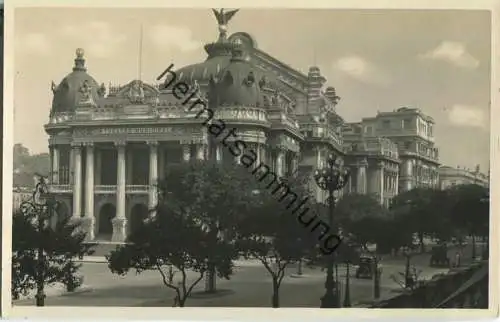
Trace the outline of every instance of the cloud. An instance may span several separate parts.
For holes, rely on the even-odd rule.
[[[19,36],[15,39],[15,43],[18,50],[24,53],[35,54],[47,55],[51,53],[52,46],[50,41],[46,35],[42,33],[30,33]]]
[[[375,65],[366,60],[361,57],[357,56],[348,56],[338,59],[333,65],[334,69],[340,71],[353,78],[366,83],[373,83],[382,85],[386,85],[389,83],[389,79],[387,75]]]
[[[70,38],[79,44],[78,46],[84,48],[87,54],[100,58],[106,58],[112,56],[116,50],[127,38],[125,34],[119,32],[115,32],[110,24],[106,22],[96,21],[91,21],[80,25],[68,25],[62,28],[61,33],[65,38]]]
[[[174,26],[164,25],[162,24],[153,26],[148,32],[149,37],[155,46],[159,49],[163,51],[167,51],[173,48],[179,49],[183,52],[193,51],[201,47],[203,44],[202,42],[193,38],[193,33],[189,28],[185,27]]]
[[[476,127],[487,128],[488,126],[488,116],[486,112],[477,107],[458,104],[454,104],[451,108],[448,113],[448,118],[451,123],[458,126]]]
[[[444,41],[435,48],[431,50],[426,53],[419,55],[420,58],[425,59],[436,60],[440,60],[445,61],[454,65],[458,67],[469,69],[476,69],[479,65],[479,61],[469,53],[467,51],[466,47],[463,43],[457,42],[448,41]]]

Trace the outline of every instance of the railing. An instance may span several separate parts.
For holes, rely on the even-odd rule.
[[[381,301],[371,306],[373,308],[475,308],[488,308],[488,261],[484,261],[479,264],[476,264],[461,270],[452,271],[445,275],[437,276],[411,292],[404,293],[387,300]]]
[[[180,105],[161,105],[157,106],[142,106],[133,113],[122,107],[112,106],[99,107],[94,109],[81,111],[78,113],[59,113],[51,117],[49,124],[57,124],[66,122],[72,120],[88,121],[107,120],[132,119],[136,118],[141,119],[174,119],[185,118],[190,119],[196,117],[200,110],[196,109],[189,110]],[[256,108],[237,106],[222,106],[215,111],[214,117],[225,120],[236,120],[262,122],[268,122],[267,112],[260,108]],[[283,116],[277,115],[279,119],[293,127],[298,127],[297,122],[282,112]],[[198,117],[201,119],[208,117],[206,110],[204,114]]]
[[[126,188],[126,193],[146,194],[147,194],[149,190],[149,186],[147,185],[127,185]]]
[[[116,193],[116,185],[96,185],[94,189],[94,193],[101,194],[112,194]]]
[[[71,185],[69,184],[50,184],[49,183],[48,188],[51,193],[72,193],[73,189]]]
[[[306,134],[306,138],[321,139],[326,139],[333,142],[336,146],[342,147],[344,142],[342,138],[340,132],[339,134],[330,127],[321,125],[306,125],[301,128],[301,132],[306,133],[310,133],[309,137]]]

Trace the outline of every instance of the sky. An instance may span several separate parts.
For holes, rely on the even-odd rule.
[[[239,11],[229,23],[229,34],[240,31],[248,32],[257,40],[258,48],[287,64],[305,73],[311,65],[319,66],[327,81],[326,85],[335,87],[341,99],[336,111],[347,121],[351,122],[376,115],[377,111],[391,111],[403,106],[416,107],[434,118],[436,144],[440,149],[440,160],[444,165],[474,168],[477,163],[485,173],[489,167],[489,118],[491,51],[490,13],[486,11],[446,10],[372,10],[252,9],[246,8]],[[152,82],[171,62],[177,67],[202,61],[207,57],[202,45],[216,40],[218,35],[216,21],[210,9],[29,8],[16,8],[15,16],[14,143],[23,143],[32,153],[47,152],[48,138],[42,127],[47,122],[52,99],[51,82],[59,83],[72,69],[76,47],[84,48],[88,73],[100,83],[124,84],[139,77],[139,69],[145,82]],[[143,32],[141,64],[139,60],[141,25]]]

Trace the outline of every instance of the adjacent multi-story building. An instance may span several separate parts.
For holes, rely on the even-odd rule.
[[[240,158],[235,156],[218,142],[214,141],[199,117],[202,104],[214,112],[214,119],[223,120],[227,129],[236,128],[238,139],[245,142],[246,148],[254,150],[258,162],[266,163],[279,177],[301,172],[312,177],[313,170],[324,166],[328,154],[335,154],[351,169],[350,181],[344,192],[373,193],[383,205],[397,193],[433,179],[431,169],[437,165],[437,151],[432,142],[432,120],[416,110],[401,109],[393,113],[383,113],[357,124],[347,125],[334,109],[339,101],[335,88],[328,86],[318,67],[310,67],[308,74],[301,73],[258,48],[255,39],[243,31],[227,36],[227,25],[219,25],[219,38],[204,46],[207,56],[205,61],[173,70],[172,66],[167,69],[164,84],[148,84],[137,78],[124,85],[106,86],[96,81],[87,70],[83,49],[77,49],[73,70],[58,85],[52,84],[53,101],[48,123],[44,128],[48,132],[51,160],[51,191],[61,203],[58,214],[80,220],[87,231],[89,239],[121,241],[140,224],[156,201],[156,182],[163,174],[168,164],[208,158],[224,163],[241,163]],[[316,187],[317,200],[325,201],[325,193]],[[228,137],[226,142],[235,142],[235,137]],[[171,84],[186,84],[180,88]]]
[[[416,187],[438,187],[439,181],[439,175],[438,171],[439,163],[439,154],[438,149],[435,145],[433,131],[435,123],[431,117],[424,114],[420,109],[414,108],[403,107],[391,112],[379,112],[375,117],[367,118],[363,118],[361,122],[357,124],[364,139],[381,137],[389,139],[396,144],[400,163],[399,165],[398,188],[399,192],[410,190]]]
[[[489,186],[489,176],[480,172],[479,165],[473,170],[463,167],[458,167],[454,168],[449,166],[441,166],[439,169],[439,186],[442,190],[452,186],[464,184],[475,184],[487,187]]]

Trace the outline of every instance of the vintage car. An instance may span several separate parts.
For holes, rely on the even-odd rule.
[[[382,271],[382,267],[375,256],[372,255],[368,255],[364,254],[359,257],[359,260],[355,275],[356,278],[371,279],[372,279],[374,275],[374,271],[375,267],[379,270],[379,275]]]
[[[430,266],[433,267],[449,267],[450,265],[450,260],[448,257],[447,250],[448,252],[447,246],[443,244],[444,245],[434,246],[432,249],[431,253]]]

